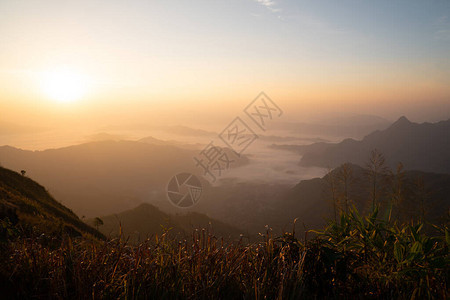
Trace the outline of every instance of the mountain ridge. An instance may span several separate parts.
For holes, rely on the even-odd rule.
[[[385,156],[389,166],[394,168],[398,162],[402,162],[406,169],[413,170],[415,169],[430,172],[445,173],[450,173],[450,120],[441,121],[436,123],[422,123],[420,124],[411,122],[405,117],[401,117],[389,127],[385,130],[372,132],[359,141],[352,139],[348,139],[336,144],[321,144],[320,148],[314,144],[300,148],[304,154],[300,162],[302,166],[336,167],[343,163],[348,162],[354,163],[362,166],[366,163],[372,150],[376,149],[381,152]]]
[[[189,212],[181,214],[168,214],[163,212],[154,205],[147,203],[143,203],[135,207],[113,215],[102,216],[101,218],[104,224],[98,229],[107,236],[118,236],[121,232],[124,238],[130,238],[134,243],[150,237],[167,233],[182,238],[190,237],[194,229],[208,229],[210,232],[218,237],[223,237],[227,239],[238,239],[242,231],[226,223],[211,218],[204,214],[196,212]],[[92,219],[87,222],[94,225],[94,220]]]

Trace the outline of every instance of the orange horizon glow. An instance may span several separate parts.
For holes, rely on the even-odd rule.
[[[41,4],[16,2],[0,4],[8,13],[0,21],[0,96],[1,122],[43,127],[69,127],[81,122],[94,128],[131,122],[171,124],[184,123],[220,124],[238,112],[262,90],[282,106],[288,118],[305,120],[325,115],[345,113],[373,114],[393,120],[403,114],[420,121],[448,118],[450,98],[449,69],[450,40],[444,34],[450,26],[449,18],[441,14],[446,11],[436,4],[429,16],[400,6],[385,12],[384,20],[379,20],[369,13],[373,4],[363,4],[359,11],[361,17],[348,18],[345,3],[330,15],[325,4],[300,5],[294,2],[276,3],[280,10],[270,11],[255,1],[242,1],[239,6],[228,6],[223,3],[192,4],[138,3],[128,6],[116,1],[93,3],[82,0],[77,5],[45,1]],[[388,22],[396,25],[397,31],[391,32]],[[402,12],[405,18],[394,18]]]

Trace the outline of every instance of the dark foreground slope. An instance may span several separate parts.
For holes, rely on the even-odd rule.
[[[58,235],[65,233],[71,236],[94,236],[98,238],[103,238],[103,235],[93,228],[83,222],[69,209],[57,201],[47,192],[45,188],[26,176],[23,176],[13,171],[0,167],[0,219],[5,223],[7,218],[11,225],[19,226],[26,231],[37,233],[44,233],[52,235]]]

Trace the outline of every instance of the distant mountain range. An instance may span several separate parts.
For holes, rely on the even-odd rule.
[[[389,166],[395,168],[398,163],[402,162],[405,168],[411,170],[420,170],[429,172],[446,173],[450,173],[450,120],[433,123],[427,123],[419,124],[410,122],[406,117],[401,117],[387,129],[373,132],[359,141],[352,139],[347,139],[338,144],[324,143],[317,143],[306,146],[284,145],[275,147],[296,151],[303,155],[299,165],[306,166],[313,166],[334,168],[346,162],[357,164],[363,166],[367,163],[370,154],[372,150],[376,149],[384,155]]]
[[[44,233],[53,236],[61,236],[61,234],[66,234],[74,237],[79,236],[89,236],[99,238],[104,238],[102,234],[79,219],[71,210],[55,200],[47,191],[44,187],[24,175],[21,175],[13,171],[0,167],[0,220],[6,220],[6,218],[14,225],[20,225],[24,230],[38,234]]]
[[[116,214],[100,217],[104,224],[98,228],[104,235],[115,237],[119,235],[121,229],[124,238],[129,238],[134,242],[142,241],[150,237],[157,235],[161,236],[164,232],[181,239],[191,237],[194,230],[199,229],[206,229],[218,238],[222,237],[227,240],[232,239],[238,239],[242,231],[234,227],[210,218],[206,215],[194,212],[190,212],[183,214],[166,214],[151,204],[145,203],[133,209]],[[87,222],[93,225],[95,221],[92,219]]]
[[[166,187],[170,179],[175,175],[181,172],[187,172],[203,176],[203,170],[195,165],[194,156],[198,156],[201,149],[192,150],[170,145],[166,145],[160,140],[156,144],[134,141],[110,141],[93,142],[62,148],[39,151],[33,151],[23,150],[8,146],[0,146],[0,164],[16,171],[26,170],[29,177],[37,180],[46,186],[55,197],[71,208],[80,216],[95,217],[99,215],[111,214],[130,209],[144,202],[150,202],[167,211],[175,210],[166,198]],[[247,163],[248,159],[244,156],[232,163],[231,168]],[[204,179],[202,185],[206,189],[210,184]],[[231,154],[231,150],[225,149],[227,153]]]
[[[29,178],[35,179],[47,187],[52,195],[79,215],[90,217],[105,216],[105,225],[100,229],[107,234],[116,234],[118,226],[116,212],[120,216],[124,231],[131,235],[137,230],[142,238],[162,231],[160,225],[172,227],[174,233],[185,234],[194,226],[206,226],[211,222],[216,232],[238,234],[234,226],[253,233],[264,231],[264,225],[288,229],[295,217],[309,228],[317,228],[323,225],[324,218],[333,216],[332,205],[329,201],[327,176],[303,181],[294,187],[278,184],[240,183],[225,179],[220,186],[211,186],[206,180],[202,181],[204,190],[201,201],[194,208],[187,210],[198,212],[189,218],[175,215],[176,209],[166,199],[166,186],[171,177],[180,172],[189,172],[200,175],[201,170],[195,167],[193,158],[200,150],[184,149],[167,142],[149,137],[139,141],[101,141],[42,151],[27,151],[8,146],[0,147],[0,164],[16,171],[26,170]],[[384,130],[372,132],[360,141],[349,139],[337,144],[317,143],[307,146],[285,145],[277,146],[303,154],[301,164],[308,166],[337,167],[346,162],[357,164],[352,167],[354,178],[367,178],[361,166],[365,166],[371,151],[377,149],[384,154],[390,167],[394,170],[398,162],[402,162],[407,170],[419,170],[404,173],[410,182],[423,177],[427,205],[436,205],[428,208],[431,218],[446,212],[449,206],[450,184],[450,175],[429,173],[450,173],[449,155],[450,151],[450,120],[437,123],[415,124],[403,117]],[[368,208],[369,188],[366,181],[360,179],[352,187],[350,192],[355,204],[362,209]],[[408,193],[405,210],[415,206],[416,196]],[[144,202],[149,204],[137,207]]]

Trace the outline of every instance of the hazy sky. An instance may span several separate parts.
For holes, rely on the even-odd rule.
[[[379,115],[393,119],[404,114],[417,121],[446,119],[450,117],[450,1],[365,1],[361,0],[323,1],[252,0],[202,1],[38,1],[0,0],[0,121],[49,126],[68,126],[76,121],[99,126],[135,122],[154,122],[179,123],[212,119],[216,121],[229,120],[260,92],[264,91],[284,109],[288,118],[300,120],[315,114],[354,112]],[[68,102],[57,99],[66,85],[74,89]],[[66,80],[74,80],[79,83],[73,87]]]

